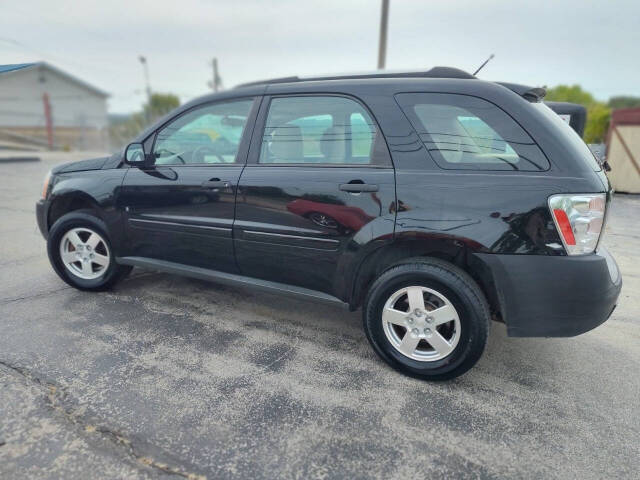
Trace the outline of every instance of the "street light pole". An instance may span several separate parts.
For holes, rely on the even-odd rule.
[[[379,40],[378,63],[377,69],[381,70],[385,68],[386,60],[387,35],[388,25],[389,0],[382,0],[382,5],[380,25]]]
[[[218,92],[221,89],[222,85],[222,81],[218,71],[218,65],[217,58],[214,57],[212,61],[212,75],[213,73],[211,84],[212,88],[214,92]]]
[[[148,106],[146,114],[147,118],[147,122],[151,120],[151,96],[152,96],[150,83],[149,76],[147,61],[144,56],[140,55],[139,60],[143,67],[146,89],[145,87],[148,102]]]

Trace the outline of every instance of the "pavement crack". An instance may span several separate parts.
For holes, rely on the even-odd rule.
[[[0,305],[4,305],[24,300],[28,300],[53,294],[73,288],[69,286],[65,286],[57,289],[49,290],[44,292],[34,293],[34,294],[17,297],[1,299],[0,301]]]
[[[156,470],[160,473],[182,477],[191,480],[206,480],[206,476],[189,472],[178,467],[162,462],[142,453],[135,444],[124,434],[108,427],[91,424],[84,416],[84,410],[75,406],[64,406],[65,401],[69,404],[69,397],[65,388],[50,381],[24,368],[0,359],[0,365],[14,372],[43,389],[45,394],[45,404],[75,426],[80,428],[86,435],[98,434],[116,446],[123,450],[128,457],[142,466]],[[0,448],[7,443],[0,440]]]
[[[89,433],[95,432],[107,438],[115,444],[125,449],[126,453],[137,462],[145,466],[158,470],[162,473],[166,474],[179,476],[191,480],[206,480],[205,476],[188,472],[158,461],[137,451],[134,443],[122,433],[102,426],[95,426],[87,424],[84,430]]]
[[[38,378],[32,376],[27,370],[0,359],[0,365],[12,370],[17,373],[31,381],[42,385],[41,380]]]

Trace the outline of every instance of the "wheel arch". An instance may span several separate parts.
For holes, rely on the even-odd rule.
[[[52,225],[62,216],[73,211],[82,210],[91,210],[95,216],[102,219],[101,210],[97,201],[90,195],[82,191],[70,191],[55,196],[52,200],[48,211],[47,222],[47,229],[50,230]]]
[[[475,250],[462,241],[452,238],[441,238],[428,241],[404,239],[385,245],[370,253],[361,261],[353,282],[349,302],[350,309],[354,310],[361,306],[371,285],[377,277],[393,266],[411,261],[418,261],[422,258],[437,258],[453,264],[466,272],[477,282],[484,294],[490,306],[491,312],[500,319],[501,303],[490,268],[487,264],[474,255]]]

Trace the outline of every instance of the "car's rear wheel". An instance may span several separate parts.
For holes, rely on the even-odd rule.
[[[487,340],[490,319],[488,305],[480,288],[468,274],[457,267],[441,260],[421,258],[402,263],[387,270],[376,280],[369,291],[363,311],[365,332],[375,351],[391,366],[408,375],[430,380],[442,380],[456,377],[464,373],[476,363],[482,354]]]
[[[65,282],[76,288],[84,290],[102,290],[108,288],[131,271],[132,267],[119,265],[115,261],[115,257],[103,222],[89,211],[82,210],[72,212],[63,216],[55,222],[50,230],[48,240],[48,254],[55,271]]]

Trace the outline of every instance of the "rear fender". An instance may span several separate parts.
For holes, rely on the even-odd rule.
[[[349,305],[352,310],[357,309],[362,303],[371,284],[379,275],[392,266],[407,261],[413,261],[422,257],[438,258],[451,263],[463,269],[475,279],[483,290],[494,312],[499,312],[500,305],[492,278],[485,265],[474,257],[471,253],[482,250],[476,243],[467,240],[443,236],[435,234],[430,236],[424,235],[418,237],[416,233],[405,232],[396,236],[396,240],[390,244],[382,245],[361,259],[355,269],[356,273],[348,300]]]

